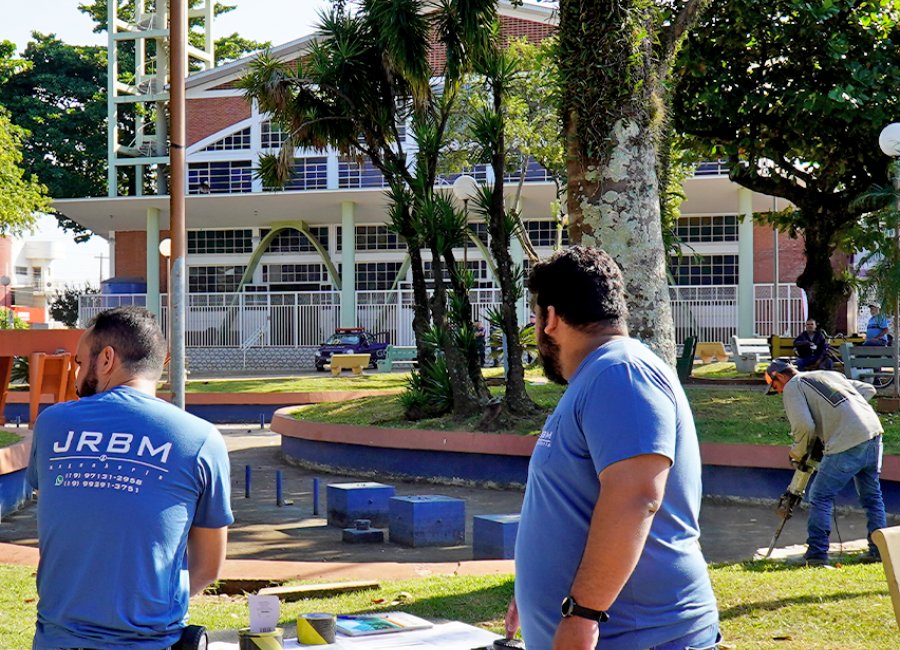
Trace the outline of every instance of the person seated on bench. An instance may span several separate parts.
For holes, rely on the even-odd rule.
[[[871,316],[868,322],[866,332],[866,337],[862,344],[866,346],[887,346],[889,343],[889,333],[890,321],[886,316],[880,313],[880,307],[875,304],[868,304]]]
[[[829,350],[829,344],[823,331],[817,328],[817,322],[813,319],[808,319],[805,325],[805,329],[794,341],[793,346],[797,357],[795,366],[801,371],[818,369],[825,370],[831,370],[834,364],[828,354]]]

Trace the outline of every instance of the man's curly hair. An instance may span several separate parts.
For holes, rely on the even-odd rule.
[[[575,246],[555,252],[551,257],[532,267],[527,284],[534,305],[540,308],[542,315],[546,314],[547,307],[552,305],[559,316],[568,324],[579,329],[591,329],[599,325],[625,327],[628,315],[623,277],[619,268],[611,256],[601,249],[581,246]]]

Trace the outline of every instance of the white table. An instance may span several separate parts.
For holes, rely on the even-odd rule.
[[[314,648],[318,650],[390,650],[395,648],[406,649],[449,650],[467,650],[490,645],[494,640],[502,638],[491,632],[459,622],[437,624],[430,629],[381,634],[361,637],[350,637],[339,635],[335,644],[312,646],[298,644],[296,639],[285,640],[284,645],[285,650],[308,648]],[[240,650],[237,643],[214,642],[209,645],[209,650]]]

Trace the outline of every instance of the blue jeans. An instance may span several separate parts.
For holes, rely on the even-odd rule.
[[[703,629],[684,636],[678,639],[661,644],[648,649],[649,650],[715,650],[723,639],[719,633],[718,625],[713,625]]]
[[[806,559],[827,559],[832,515],[835,496],[853,479],[861,505],[866,511],[868,536],[870,553],[878,558],[878,551],[871,539],[871,533],[875,530],[886,526],[886,515],[879,480],[882,456],[882,442],[881,435],[843,452],[824,456],[809,493],[810,508],[807,527],[808,533]]]

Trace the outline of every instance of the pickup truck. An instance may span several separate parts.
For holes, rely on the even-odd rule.
[[[378,360],[386,358],[387,341],[378,340],[378,336],[367,331],[363,328],[336,328],[334,334],[324,343],[320,346],[315,354],[315,366],[317,371],[323,372],[330,361],[332,354],[370,354],[370,367],[375,368]]]

